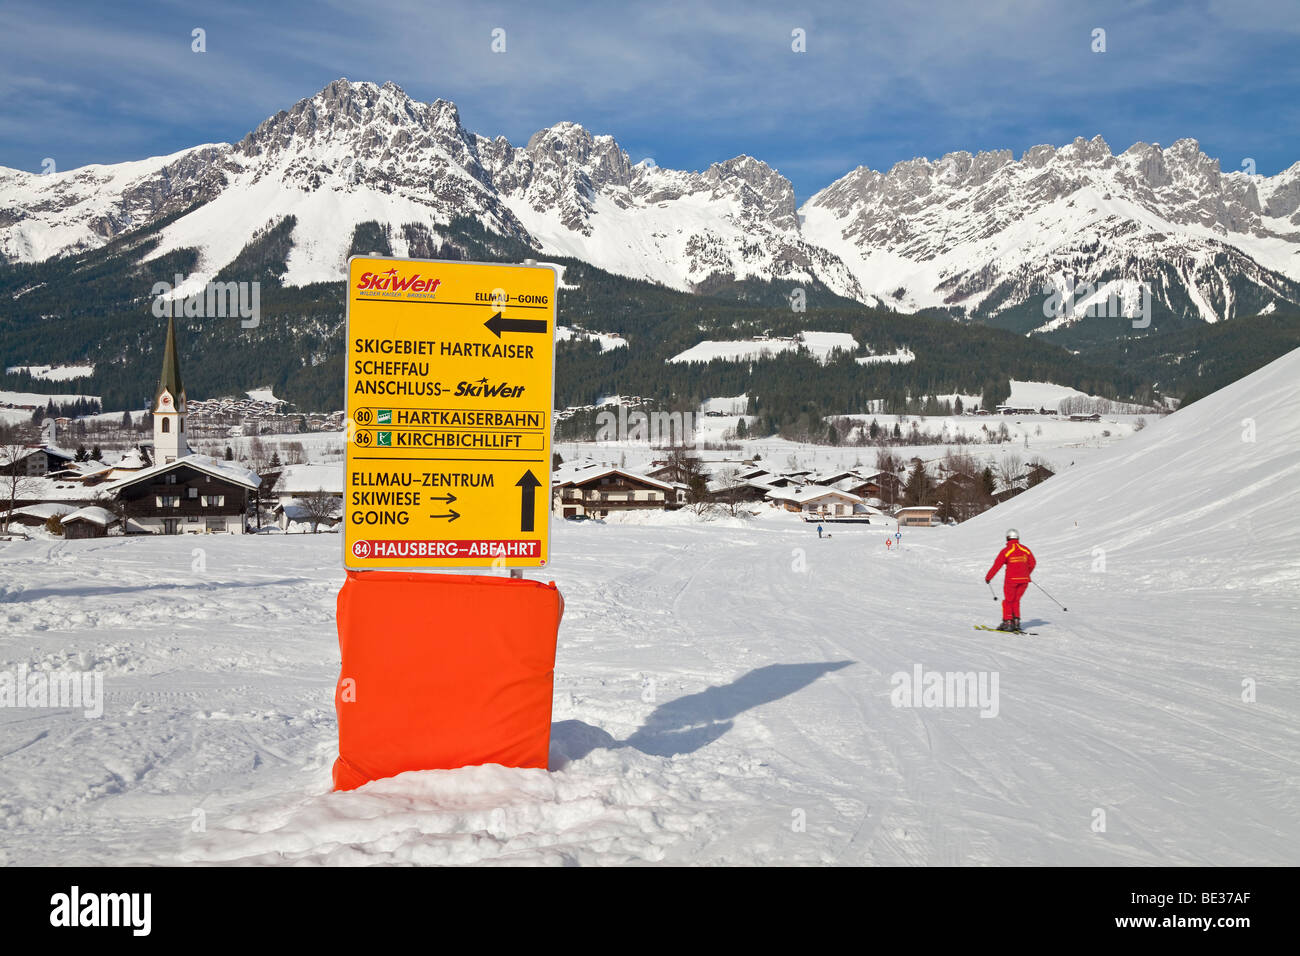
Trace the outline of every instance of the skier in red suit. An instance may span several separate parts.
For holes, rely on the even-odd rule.
[[[1006,545],[999,553],[986,576],[986,582],[990,582],[1005,565],[1004,585],[1003,620],[997,629],[1005,631],[1020,631],[1020,599],[1030,582],[1037,561],[1031,551],[1020,543],[1018,531],[1010,528],[1006,534]]]

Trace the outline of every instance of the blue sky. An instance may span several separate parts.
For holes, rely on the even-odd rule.
[[[1201,0],[1197,2],[960,2],[744,3],[428,3],[370,2],[189,4],[176,2],[64,3],[4,1],[0,10],[0,165],[39,172],[47,156],[61,169],[166,154],[198,143],[237,140],[268,116],[314,93],[335,78],[395,82],[417,99],[456,101],[467,129],[522,144],[533,131],[566,119],[615,137],[635,162],[649,156],[662,166],[697,169],[742,153],[761,158],[792,179],[800,200],[859,165],[885,170],[898,161],[957,150],[1024,149],[1101,134],[1117,153],[1138,140],[1165,144],[1191,136],[1228,171],[1253,158],[1257,172],[1272,174],[1300,160],[1300,3],[1295,0]],[[207,53],[191,52],[191,30],[205,29]],[[491,53],[492,30],[505,30],[506,53]],[[807,52],[791,51],[793,29],[805,30]],[[1092,52],[1094,29],[1105,29],[1106,52]]]

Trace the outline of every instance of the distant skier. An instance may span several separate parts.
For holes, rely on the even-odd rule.
[[[823,538],[823,528],[821,524],[818,524],[817,529],[819,539]]]
[[[1018,530],[1010,528],[1006,533],[1006,545],[999,553],[985,578],[988,584],[1005,565],[1004,585],[1003,620],[997,629],[1004,631],[1020,631],[1020,599],[1030,582],[1037,561],[1031,551],[1020,543]]]

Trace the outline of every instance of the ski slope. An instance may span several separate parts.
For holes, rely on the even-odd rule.
[[[904,529],[902,549],[885,550],[885,529],[830,526],[827,540],[790,516],[697,522],[681,511],[653,523],[554,523],[552,576],[567,597],[557,662],[551,771],[481,767],[405,774],[343,795],[327,792],[336,736],[332,696],[339,665],[332,610],[341,579],[336,535],[0,541],[0,672],[26,665],[102,673],[107,699],[98,720],[70,710],[0,707],[0,861],[15,864],[89,863],[292,864],[1287,864],[1300,857],[1300,667],[1297,640],[1300,528],[1294,495],[1300,473],[1300,351],[1108,448],[998,509],[957,528]],[[1070,608],[1064,613],[1032,587],[1023,608],[1037,639],[974,632],[971,624],[998,619],[982,577],[1011,524],[1040,559],[1036,580]],[[996,715],[970,707],[895,707],[895,676],[917,668],[998,676]],[[1255,442],[1241,441],[1243,419],[1254,419]]]

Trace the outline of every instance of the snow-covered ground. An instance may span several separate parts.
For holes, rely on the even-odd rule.
[[[901,427],[909,432],[914,421],[923,432],[949,437],[949,444],[892,445],[885,449],[906,460],[917,456],[927,463],[938,463],[950,452],[967,454],[994,466],[1009,457],[1019,457],[1023,463],[1040,457],[1057,472],[1080,464],[1139,430],[1139,422],[1150,425],[1159,419],[1154,415],[1107,415],[1099,422],[1074,422],[1038,415],[1022,416],[907,416]],[[726,442],[731,450],[700,450],[698,455],[712,467],[725,467],[758,457],[758,463],[776,471],[802,469],[819,471],[876,465],[877,449],[874,445],[845,444],[838,446],[798,442],[771,436],[736,441],[730,438],[742,416],[752,427],[756,419],[730,412],[744,404],[734,399],[709,399],[694,420],[697,445]],[[646,442],[586,442],[560,441],[554,447],[566,461],[588,458],[636,469],[662,459],[666,452]],[[874,418],[883,429],[891,432],[898,415],[846,415],[841,417],[866,425]],[[1005,423],[1008,429],[1008,441],[996,442],[999,427]],[[971,441],[961,446],[952,442],[964,435]],[[729,412],[720,416],[703,415],[708,410]]]
[[[556,341],[566,341],[575,338],[582,341],[598,341],[602,352],[607,352],[617,348],[627,347],[627,339],[614,334],[590,332],[580,329],[564,326],[557,326],[555,332]]]
[[[10,374],[26,371],[35,378],[51,381],[62,381],[91,376],[94,371],[94,364],[80,364],[78,365],[52,366],[48,365],[22,366],[11,366],[6,368],[6,372]]]
[[[19,405],[36,405],[45,406],[52,402],[59,404],[75,402],[80,399],[88,399],[92,401],[99,401],[99,396],[70,393],[35,393],[6,390],[0,390],[0,403]],[[117,413],[120,419],[121,412]]]
[[[909,364],[915,360],[915,353],[907,348],[902,348],[889,353],[874,354],[854,359],[859,364]]]
[[[1299,352],[1091,456],[1046,483],[957,528],[904,529],[901,549],[886,550],[884,529],[835,526],[824,540],[789,515],[698,522],[684,512],[626,522],[554,523],[552,577],[568,601],[557,657],[551,771],[483,767],[411,773],[340,795],[328,792],[336,732],[332,697],[339,664],[332,610],[341,578],[336,535],[0,541],[0,673],[44,667],[101,674],[106,700],[101,718],[59,708],[0,708],[0,858],[9,863],[464,863],[1287,864],[1300,857],[1300,817],[1295,785],[1300,755],[1300,518],[1294,506],[1300,463]],[[1035,580],[1070,608],[1064,612],[1031,587],[1023,613],[1034,638],[975,632],[970,625],[997,619],[983,576],[1008,525],[1016,526],[1040,560]],[[895,689],[915,670],[974,674],[998,692],[982,706],[898,707]]]
[[[671,363],[707,362],[717,359],[739,361],[771,356],[783,352],[806,348],[824,364],[836,350],[850,352],[857,349],[857,341],[849,333],[803,331],[790,338],[759,338],[736,341],[721,341],[705,340],[666,360]]]

